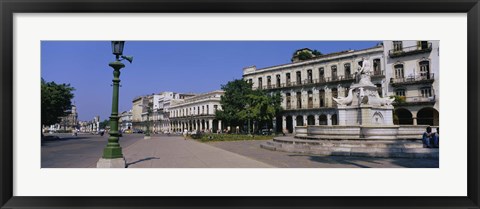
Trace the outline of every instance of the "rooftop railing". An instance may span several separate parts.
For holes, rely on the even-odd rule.
[[[421,53],[428,52],[432,51],[432,43],[430,42],[426,43],[428,44],[422,44],[413,46],[405,47],[401,48],[403,49],[393,49],[389,50],[389,56],[393,58],[396,57],[406,56],[409,55]]]

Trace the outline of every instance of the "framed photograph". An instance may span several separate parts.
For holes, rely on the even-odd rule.
[[[1,127],[0,208],[140,208],[278,208],[479,208],[478,155],[479,5],[477,0],[457,2],[452,0],[400,2],[394,1],[255,1],[133,1],[0,1],[2,19],[1,42]]]

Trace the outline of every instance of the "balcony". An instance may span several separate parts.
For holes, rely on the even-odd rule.
[[[415,76],[409,76],[402,78],[391,78],[390,80],[390,84],[395,87],[396,86],[410,85],[417,84],[433,83],[434,81],[434,75],[432,72],[431,74]]]
[[[432,104],[432,105],[436,102],[436,98],[434,94],[433,96],[429,97],[418,96],[404,97],[399,97],[402,98],[401,101],[397,102],[397,101],[393,104],[396,106],[405,106],[423,104]]]
[[[396,49],[389,50],[389,56],[392,58],[405,56],[422,53],[429,52],[433,51],[432,50],[432,44],[433,43],[429,42],[425,45],[421,44],[419,45],[407,47],[404,47],[400,50],[394,50]]]
[[[253,90],[257,90],[268,89],[266,90],[275,89],[287,88],[291,87],[306,86],[314,85],[331,83],[352,82],[354,79],[354,75],[349,74],[351,75],[342,76],[328,77],[317,79],[306,79],[302,81],[291,81],[289,82],[272,85],[261,86],[257,87],[252,87]],[[383,77],[384,77],[384,75],[383,71],[381,72],[377,72],[376,74],[372,75],[372,78]]]

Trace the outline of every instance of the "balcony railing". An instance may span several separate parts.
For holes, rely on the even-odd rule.
[[[397,101],[393,104],[398,105],[409,105],[419,103],[435,103],[436,99],[435,95],[430,96],[432,97],[417,96],[401,97],[400,101]]]
[[[434,73],[430,73],[432,74],[423,74],[416,76],[409,76],[401,78],[392,78],[390,79],[390,83],[395,86],[396,85],[415,84],[419,83],[432,82],[434,81]]]
[[[292,81],[284,83],[279,83],[263,86],[253,87],[254,90],[260,89],[259,90],[265,89],[269,90],[270,89],[276,89],[289,87],[304,86],[319,84],[323,84],[337,82],[353,81],[355,79],[353,74],[348,74],[350,75],[331,77],[324,77],[317,79],[306,79],[302,81]],[[376,71],[372,72],[372,78],[383,77],[384,77],[384,71]]]
[[[389,56],[393,58],[395,57],[399,57],[404,56],[415,54],[427,52],[431,52],[432,50],[432,44],[433,43],[429,42],[425,45],[422,44],[408,47],[404,47],[400,50],[394,50],[396,49],[389,50]]]

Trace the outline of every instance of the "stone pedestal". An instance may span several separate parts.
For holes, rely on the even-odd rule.
[[[144,136],[144,139],[151,139],[151,136]]]
[[[126,162],[124,158],[116,158],[110,159],[100,158],[98,162],[97,163],[97,168],[126,168]]]

